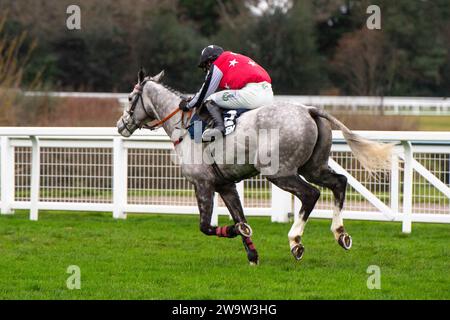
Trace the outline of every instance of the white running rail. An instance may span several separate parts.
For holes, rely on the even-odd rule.
[[[115,128],[36,128],[0,127],[0,209],[2,214],[12,214],[15,209],[30,209],[30,219],[37,220],[39,210],[113,211],[113,218],[125,218],[128,212],[145,213],[197,214],[197,209],[192,187],[181,175],[179,167],[173,162],[173,146],[164,131],[140,132],[125,140],[118,135]],[[397,142],[391,170],[376,177],[369,176],[353,157],[340,132],[334,130],[332,153],[329,164],[335,171],[347,175],[349,184],[343,218],[402,222],[404,232],[411,232],[411,222],[427,222],[450,223],[450,132],[390,132],[358,131],[366,138],[384,141]],[[260,177],[256,177],[237,184],[246,215],[271,216],[272,221],[287,222],[292,213],[298,211],[300,203],[289,194],[279,189]],[[322,195],[311,217],[331,218],[333,202],[331,193],[327,190],[322,189]],[[217,214],[228,214],[221,200],[217,199],[214,218],[217,224]]]
[[[387,97],[353,96],[311,96],[289,95],[276,95],[276,99],[320,107],[336,112],[343,113],[377,114],[394,115],[450,115],[450,98],[444,97]],[[51,97],[72,98],[100,98],[118,99],[122,106],[128,105],[128,94],[124,93],[102,93],[80,92],[25,92],[25,96],[40,96],[47,95]]]

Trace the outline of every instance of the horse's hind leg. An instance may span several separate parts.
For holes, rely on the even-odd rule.
[[[294,176],[282,177],[267,177],[267,179],[282,189],[293,194],[299,198],[302,204],[299,214],[299,218],[293,224],[288,234],[291,251],[294,257],[299,260],[303,257],[304,247],[301,242],[305,226],[309,216],[320,196],[320,191],[316,188],[305,181],[299,175],[292,175]]]
[[[329,189],[333,192],[334,198],[334,206],[331,230],[333,233],[336,240],[344,249],[349,250],[352,245],[352,239],[350,235],[346,233],[341,215],[344,203],[347,183],[347,178],[343,175],[335,173],[332,169],[327,166],[322,168],[318,173],[313,175],[305,174],[305,178],[311,182]]]
[[[239,233],[241,235],[244,247],[246,251],[248,260],[249,260],[250,264],[254,265],[258,264],[259,260],[258,254],[254,245],[251,238],[252,231],[245,218],[241,202],[235,184],[228,184],[218,187],[217,190],[228,209],[235,223],[235,233]]]
[[[328,167],[328,163],[332,142],[332,133],[330,125],[327,120],[320,118],[315,118],[319,133],[315,148],[312,155],[306,164],[299,169],[298,173],[310,182],[330,189],[333,193],[335,201],[333,217],[331,229],[338,243],[346,250],[350,249],[352,242],[351,238],[345,231],[341,214],[345,198],[345,195],[347,180],[345,176],[338,174]]]

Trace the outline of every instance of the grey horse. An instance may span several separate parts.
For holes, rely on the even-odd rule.
[[[345,231],[341,214],[344,204],[347,181],[345,176],[334,172],[328,165],[332,139],[331,124],[341,130],[352,152],[366,170],[371,172],[389,168],[392,149],[392,145],[369,141],[355,134],[333,116],[318,108],[283,102],[249,111],[238,117],[235,131],[222,139],[226,143],[212,151],[212,143],[195,143],[187,133],[186,122],[188,115],[177,109],[182,95],[160,83],[164,72],[152,77],[148,76],[141,70],[138,75],[138,83],[129,96],[129,105],[117,124],[119,133],[125,137],[131,136],[136,129],[146,127],[152,129],[162,126],[175,145],[176,152],[179,157],[183,176],[194,185],[200,216],[200,229],[204,234],[230,238],[241,236],[250,264],[257,264],[260,259],[251,238],[252,231],[246,220],[236,187],[235,182],[260,174],[280,188],[298,197],[302,204],[298,216],[288,234],[290,249],[295,259],[299,260],[303,257],[304,247],[301,242],[306,222],[320,195],[320,191],[313,184],[331,189],[334,196],[334,208],[331,229],[338,244],[348,251],[352,245],[352,237]],[[213,207],[214,191],[219,193],[234,221],[234,225],[216,227],[211,225]],[[266,143],[236,143],[249,136],[253,136]],[[192,161],[191,154],[197,152],[204,155],[211,161]],[[272,155],[270,163],[277,162],[276,170],[268,170],[269,166],[261,155]],[[273,132],[277,132],[277,139],[268,139],[262,132]],[[246,161],[242,162],[238,158],[244,154]],[[225,161],[216,161],[219,156],[225,157]]]

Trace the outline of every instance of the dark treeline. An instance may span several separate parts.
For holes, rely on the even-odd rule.
[[[0,0],[0,12],[8,15],[4,31],[11,39],[26,30],[27,36],[24,51],[36,39],[37,46],[25,71],[25,84],[43,70],[42,80],[51,90],[130,91],[139,67],[144,66],[151,74],[166,69],[166,83],[182,91],[194,92],[204,76],[196,67],[199,53],[204,46],[213,43],[218,44],[227,49],[250,55],[270,71],[276,94],[328,94],[414,96],[448,96],[450,91],[450,2],[446,0],[390,0],[368,1],[336,0],[277,1],[199,0],[32,0]],[[67,30],[66,25],[66,7],[77,3],[81,9],[81,30]],[[367,7],[373,3],[381,7],[381,30],[367,30]],[[257,10],[261,3],[266,3],[267,10]]]

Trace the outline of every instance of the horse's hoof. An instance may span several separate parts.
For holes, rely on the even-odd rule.
[[[247,253],[247,257],[250,264],[251,265],[258,265],[259,263],[259,257],[257,252],[255,251],[257,250],[249,250]]]
[[[250,259],[249,258],[249,263],[251,266],[255,266],[259,265],[259,258],[257,255],[255,256]]]
[[[291,252],[294,257],[297,261],[301,260],[303,256],[305,248],[304,247],[302,244],[297,244],[291,248]]]
[[[345,250],[349,250],[352,246],[352,240],[351,236],[347,233],[342,233],[339,237],[339,238],[338,242],[340,246],[344,248]]]
[[[247,223],[241,222],[236,225],[238,232],[240,235],[245,237],[248,238],[252,236],[252,230],[250,226]]]

